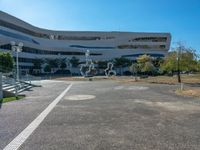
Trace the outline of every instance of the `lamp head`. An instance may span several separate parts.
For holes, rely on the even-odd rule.
[[[19,42],[18,46],[23,47],[23,43],[21,42]]]

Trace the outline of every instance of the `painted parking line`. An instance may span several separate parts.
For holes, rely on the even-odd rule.
[[[17,150],[27,139],[34,131],[42,122],[53,109],[57,104],[64,96],[70,89],[72,86],[72,84],[70,84],[54,101],[50,104],[48,106],[44,111],[29,124],[24,130],[9,143],[3,150]]]

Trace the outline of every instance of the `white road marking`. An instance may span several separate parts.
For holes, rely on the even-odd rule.
[[[127,90],[145,90],[150,89],[148,87],[140,86],[131,86],[127,88],[129,89]]]
[[[113,89],[117,90],[120,90],[124,88],[124,86],[118,86]]]
[[[34,131],[42,122],[46,117],[53,109],[57,104],[64,96],[69,90],[71,88],[72,84],[70,84],[54,101],[50,104],[48,106],[41,114],[26,127],[23,131],[8,144],[3,150],[17,150],[27,139]]]
[[[139,86],[118,86],[113,89],[118,90],[123,90],[121,89],[128,90],[132,90],[136,91],[141,90],[145,90],[149,89],[149,87]]]
[[[79,100],[90,100],[95,98],[97,96],[91,95],[69,95],[71,96],[66,96],[65,99],[68,100],[76,100],[74,101]]]

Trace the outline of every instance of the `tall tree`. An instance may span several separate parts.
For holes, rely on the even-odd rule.
[[[159,57],[157,58],[153,58],[152,62],[155,67],[159,69],[162,64],[163,64],[164,60],[164,58]]]
[[[200,60],[198,60],[197,63],[197,67],[196,68],[199,73],[200,71]]]
[[[129,70],[135,77],[135,81],[137,81],[137,76],[139,68],[139,67],[137,63],[132,64],[129,68]]]
[[[177,71],[177,54],[174,50],[173,52],[169,52],[167,56],[165,57],[164,61],[161,65],[161,69],[163,72],[172,73],[172,74]]]
[[[97,64],[98,64],[98,68],[101,69],[106,69],[107,67],[107,65],[108,61],[98,61]]]
[[[115,58],[114,61],[114,66],[118,68],[120,68],[120,73],[122,76],[122,68],[125,67],[130,66],[131,65],[131,61],[129,59],[122,57],[118,58]]]
[[[13,58],[10,53],[6,52],[0,52],[0,71],[4,73],[6,73],[11,72],[14,66],[14,62]]]
[[[118,58],[115,58],[114,61],[114,65],[117,67],[126,67],[130,65],[131,65],[131,61],[129,59],[122,57]]]
[[[196,51],[191,48],[186,47],[185,45],[179,42],[177,45],[178,46],[174,48],[173,51],[168,54],[165,59],[163,64],[161,65],[161,69],[166,72],[170,73],[171,72],[177,72],[177,77],[179,84],[181,81],[181,72],[186,71],[186,72],[197,71],[198,69],[198,62],[196,58]]]
[[[70,59],[70,63],[72,64],[72,67],[77,67],[79,64],[79,59],[74,56]]]
[[[67,66],[65,62],[61,62],[61,63],[60,67],[63,71]]]
[[[51,72],[51,68],[52,69],[50,65],[48,63],[44,68],[44,72],[48,73]]]
[[[137,62],[141,64],[143,64],[147,62],[151,62],[152,61],[152,57],[148,56],[150,55],[145,54],[143,55],[142,55],[137,58]]]
[[[33,69],[40,69],[41,70],[43,62],[43,60],[39,59],[35,59],[32,61],[33,65]]]
[[[144,66],[141,71],[144,72],[148,72],[146,73],[151,74],[155,73],[156,70],[155,67],[152,62],[146,62],[144,65]]]
[[[144,73],[153,74],[154,73],[156,69],[153,63],[152,64],[153,58],[148,55],[144,54],[145,55],[142,55],[137,58],[137,62],[139,66],[139,70]]]
[[[58,68],[59,64],[59,60],[57,59],[48,59],[46,60],[47,64],[49,64],[51,68]]]

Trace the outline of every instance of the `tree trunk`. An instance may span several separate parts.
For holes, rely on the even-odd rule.
[[[137,81],[137,73],[135,73],[135,81]]]
[[[122,77],[122,66],[120,66],[120,73]]]
[[[177,71],[178,83],[181,83],[181,79],[180,70],[180,58],[178,56],[178,60],[177,64],[178,66],[177,67]]]
[[[178,79],[178,83],[181,83],[181,78],[180,71],[178,71],[177,75]]]

